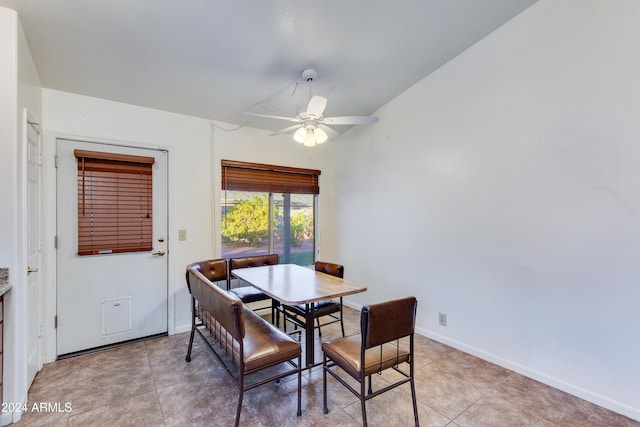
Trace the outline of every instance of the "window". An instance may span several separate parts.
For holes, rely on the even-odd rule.
[[[282,263],[293,263],[301,265],[309,265],[314,263],[315,233],[315,202],[319,192],[318,179],[321,171],[222,160],[222,256],[226,258],[273,253],[278,253]]]
[[[152,250],[152,166],[155,160],[151,157],[135,156],[79,150],[75,150],[74,154],[77,159],[78,173],[78,255],[87,255],[147,251]]]

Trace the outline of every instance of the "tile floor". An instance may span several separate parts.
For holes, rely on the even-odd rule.
[[[233,426],[238,394],[227,373],[200,338],[196,335],[191,364],[184,361],[189,335],[185,333],[140,342],[47,364],[37,376],[30,390],[28,407],[43,403],[58,411],[25,412],[16,426]],[[421,426],[607,426],[640,426],[637,422],[450,347],[416,335],[416,385]],[[329,376],[329,415],[324,415],[322,409],[322,376],[321,367],[303,373],[303,415],[296,418],[296,382],[294,377],[282,382],[279,387],[266,385],[245,393],[241,419],[242,426],[357,426],[361,424],[359,400]],[[370,400],[367,404],[368,423],[373,426],[410,426],[413,422],[410,389],[407,384]],[[346,308],[345,325],[348,335],[359,332],[359,312]],[[326,340],[340,335],[339,324],[322,328]],[[383,375],[374,377],[374,386],[391,379],[394,371],[386,371]],[[71,411],[65,412],[65,403],[70,405]]]

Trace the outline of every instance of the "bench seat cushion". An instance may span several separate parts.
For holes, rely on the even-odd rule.
[[[300,344],[284,333],[263,319],[250,309],[243,307],[244,311],[243,315],[244,319],[245,335],[243,342],[244,348],[244,353],[245,373],[295,358],[301,353],[301,348]]]
[[[244,350],[245,373],[295,358],[301,353],[301,346],[288,335],[273,326],[248,308],[243,307],[243,312],[245,335],[243,342]],[[197,315],[203,322],[215,340],[224,350],[226,354],[232,356],[234,363],[239,363],[239,345],[232,336],[200,305],[197,309]]]

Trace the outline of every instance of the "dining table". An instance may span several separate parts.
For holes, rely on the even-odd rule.
[[[294,264],[279,264],[238,269],[231,270],[232,275],[258,289],[271,298],[281,304],[292,305],[305,305],[305,362],[307,367],[314,366],[315,357],[314,352],[314,324],[313,313],[314,303],[321,301],[359,293],[367,291],[366,287],[348,280],[330,275],[307,267]]]

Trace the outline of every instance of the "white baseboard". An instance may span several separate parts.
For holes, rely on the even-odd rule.
[[[358,311],[359,311],[362,309],[362,305],[352,303],[352,302],[345,300],[343,300],[343,305],[354,309]]]
[[[185,325],[181,325],[174,328],[174,329],[169,335],[179,334],[180,333],[189,332],[191,329],[191,324],[187,324]]]

